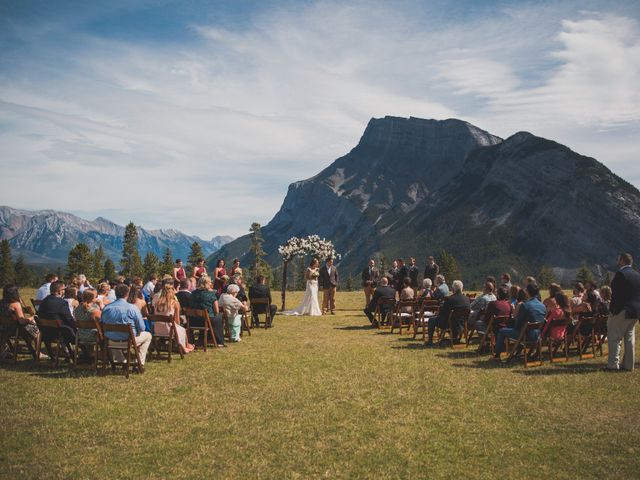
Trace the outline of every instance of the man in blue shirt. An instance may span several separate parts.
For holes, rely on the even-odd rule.
[[[499,331],[496,342],[495,354],[494,358],[500,361],[500,355],[504,349],[505,337],[517,339],[524,325],[531,323],[544,323],[546,315],[546,308],[539,299],[539,288],[535,283],[531,283],[526,286],[527,301],[522,304],[515,319],[514,328],[503,328]],[[535,341],[540,334],[540,330],[536,329],[528,332],[528,336],[527,341]]]
[[[449,295],[449,288],[445,281],[445,277],[442,275],[437,275],[435,278],[435,282],[436,288],[432,294],[432,298],[437,299],[443,299]]]
[[[101,322],[105,324],[132,324],[136,342],[139,348],[142,366],[145,363],[147,351],[150,345],[152,337],[150,332],[145,331],[145,325],[140,311],[135,305],[131,304],[126,301],[130,288],[125,284],[120,284],[115,287],[116,300],[104,307],[101,317]],[[118,342],[127,341],[128,335],[124,333],[116,332],[107,332],[106,335],[110,342]],[[121,352],[114,351],[114,355],[122,355]],[[115,359],[122,362],[122,357]]]

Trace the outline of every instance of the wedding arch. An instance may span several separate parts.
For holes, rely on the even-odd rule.
[[[317,235],[312,235],[302,238],[292,237],[283,245],[277,249],[283,260],[282,287],[282,306],[281,310],[285,311],[285,304],[287,281],[287,268],[290,261],[297,257],[313,256],[320,260],[328,258],[340,259],[340,255],[336,253],[335,249],[331,241],[321,238]]]

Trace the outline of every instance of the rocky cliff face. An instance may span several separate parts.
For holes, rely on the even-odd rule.
[[[371,120],[358,145],[313,178],[292,184],[280,210],[263,230],[266,250],[272,263],[278,264],[277,247],[293,235],[318,234],[332,240],[342,255],[342,271],[357,274],[368,257],[382,252],[387,258],[417,256],[422,264],[426,255],[438,253],[444,248],[456,257],[466,278],[476,280],[485,275],[511,270],[515,273],[530,274],[544,263],[564,270],[578,267],[582,263],[611,265],[619,251],[637,252],[640,235],[640,192],[594,159],[580,155],[557,143],[521,131],[505,141],[461,120],[443,121],[386,117]],[[222,248],[214,257],[241,256],[248,261],[248,239],[241,237]]]
[[[116,224],[102,217],[89,221],[68,213],[50,210],[34,211],[19,210],[3,206],[0,209],[0,239],[8,239],[12,248],[16,255],[22,253],[31,263],[53,263],[66,262],[68,251],[79,242],[87,243],[93,250],[102,244],[107,256],[119,261],[122,250],[124,227]],[[150,250],[160,256],[166,248],[170,248],[175,257],[187,257],[192,243],[196,241],[200,243],[206,255],[218,250],[221,246],[230,241],[232,237],[215,237],[210,241],[203,240],[198,237],[186,235],[176,230],[146,230],[138,227],[139,247],[142,257]]]

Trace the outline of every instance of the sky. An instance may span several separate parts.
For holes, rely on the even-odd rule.
[[[460,118],[503,138],[524,130],[562,143],[582,154],[595,157],[635,186],[640,188],[640,1],[416,1],[195,1],[58,1],[2,0],[0,4],[0,204],[27,209],[53,209],[71,212],[88,219],[103,216],[123,225],[130,221],[148,228],[174,228],[208,239],[216,235],[243,235],[254,220],[266,225],[280,207],[290,183],[311,177],[356,146],[370,118],[388,115],[441,119]]]

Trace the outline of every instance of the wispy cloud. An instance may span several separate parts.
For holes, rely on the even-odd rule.
[[[138,41],[99,35],[86,26],[86,18],[32,25],[14,23],[10,53],[14,63],[2,62],[0,72],[0,190],[7,196],[3,202],[26,208],[54,208],[96,215],[108,210],[115,221],[133,220],[150,227],[175,227],[204,236],[244,233],[253,219],[266,223],[279,207],[289,182],[313,175],[354,146],[371,116],[396,115],[436,118],[463,117],[504,137],[522,128],[565,142],[582,153],[597,155],[624,173],[631,171],[639,116],[640,35],[636,17],[623,13],[577,13],[575,8],[530,4],[442,22],[454,4],[403,3],[394,10],[382,3],[315,2],[294,10],[285,7],[244,13],[242,24],[214,23],[193,18],[184,22],[182,38]]]

